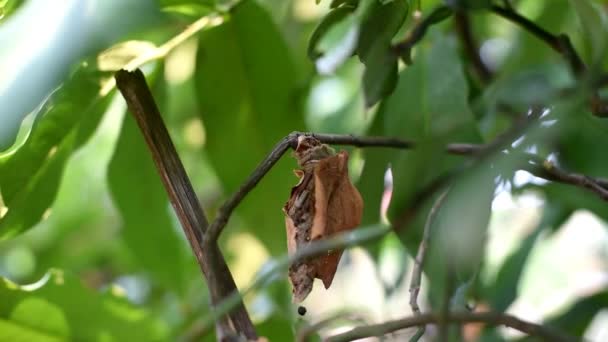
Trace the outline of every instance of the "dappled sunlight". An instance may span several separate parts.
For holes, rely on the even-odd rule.
[[[256,275],[256,273],[268,259],[269,255],[267,251],[257,238],[248,233],[238,233],[231,235],[226,243],[226,246],[229,251],[239,251],[234,256],[230,263],[231,269],[237,284],[240,288],[243,288],[251,283]]]

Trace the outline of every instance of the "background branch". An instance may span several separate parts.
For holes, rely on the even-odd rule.
[[[555,35],[542,28],[532,21],[520,15],[511,8],[507,8],[496,5],[492,5],[491,11],[500,16],[518,25],[544,42],[554,50],[563,56],[569,64],[575,75],[579,76],[587,69],[579,56],[573,47],[568,37],[562,34],[558,35]]]
[[[561,342],[578,341],[578,339],[560,333],[548,327],[525,321],[511,315],[492,312],[480,312],[476,313],[462,312],[453,312],[447,314],[446,319],[448,323],[456,323],[460,324],[476,322],[485,323],[489,325],[503,325],[520,331],[530,336],[538,337],[544,340]],[[442,318],[440,314],[422,314],[417,316],[400,319],[379,324],[358,327],[344,333],[329,337],[325,342],[335,342],[350,341],[375,336],[380,336],[400,330],[427,324],[438,324]]]
[[[460,10],[455,12],[454,18],[455,22],[455,27],[462,44],[464,51],[470,60],[474,70],[483,84],[485,84],[491,81],[493,77],[492,71],[488,68],[482,60],[478,51],[479,49],[471,31],[471,25],[468,13]]]
[[[118,87],[126,101],[129,108],[139,126],[152,155],[153,159],[169,198],[207,282],[212,303],[215,306],[232,293],[239,293],[223,257],[216,246],[203,245],[203,237],[208,226],[208,222],[177,153],[155,103],[142,72],[138,69],[133,72],[122,70],[118,71],[115,76]],[[257,339],[257,334],[241,300],[229,315],[232,322],[220,317],[218,324],[218,340],[225,336],[234,336],[234,328],[249,339]]]
[[[568,36],[564,34],[555,35],[542,28],[532,21],[520,15],[511,7],[503,7],[496,5],[492,5],[491,11],[500,16],[518,25],[547,44],[551,48],[563,56],[569,65],[574,74],[578,79],[582,78],[588,69],[574,48]],[[590,107],[594,115],[602,117],[608,116],[608,104],[600,97],[598,91],[594,90],[591,96]]]
[[[234,210],[244,198],[259,182],[290,147],[295,148],[299,136],[311,136],[326,144],[345,145],[360,147],[380,147],[402,149],[411,149],[416,147],[416,143],[410,140],[388,137],[361,137],[350,135],[307,133],[303,132],[293,132],[278,142],[268,155],[256,168],[249,177],[241,186],[221,207],[216,218],[210,226],[208,237],[209,243],[216,241],[226,225]],[[596,193],[604,199],[608,188],[604,188],[598,182],[608,185],[608,180],[600,180],[580,175],[576,177],[568,177],[567,175],[575,175],[554,166],[554,171],[547,170],[532,163],[523,168],[538,177],[549,180],[583,187]],[[446,145],[445,150],[449,154],[465,156],[483,154],[501,147],[503,145],[493,142],[485,145],[460,143],[454,143]],[[521,124],[499,138],[500,142],[506,137],[511,137],[514,132],[518,132],[525,123]],[[583,182],[581,177],[587,177]]]

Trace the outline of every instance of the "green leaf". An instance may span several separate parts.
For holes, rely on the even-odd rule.
[[[599,4],[596,4],[588,0],[569,0],[570,5],[574,8],[579,20],[578,19],[579,24],[582,28],[582,34],[586,55],[589,56],[591,66],[592,65],[601,65],[601,60],[606,54],[607,43],[606,38],[608,35],[608,23],[602,9]]]
[[[445,198],[438,208],[437,215],[431,226],[432,231],[429,258],[430,268],[435,279],[442,279],[437,276],[450,270],[456,272],[460,279],[467,281],[474,275],[481,263],[484,253],[487,234],[486,234],[491,212],[491,207],[495,186],[495,173],[489,165],[483,164],[467,171],[448,188]],[[430,286],[443,286],[436,281]]]
[[[290,341],[294,340],[294,333],[292,329],[291,322],[287,320],[284,316],[277,315],[271,317],[267,319],[262,323],[257,325],[256,328],[259,335],[264,337],[271,341]]]
[[[378,114],[384,116],[384,135],[399,137],[420,142],[415,150],[393,153],[392,165],[393,181],[393,195],[389,211],[389,219],[393,221],[398,220],[409,205],[414,193],[448,170],[461,163],[463,158],[445,155],[443,145],[449,142],[479,142],[480,138],[473,116],[468,105],[468,88],[454,42],[439,35],[434,35],[431,47],[426,42],[419,46],[419,61],[401,72],[396,89],[393,94],[383,102]]]
[[[40,111],[26,141],[15,150],[0,154],[0,188],[4,204],[8,209],[8,213],[0,219],[0,239],[5,239],[27,230],[37,223],[53,201],[60,181],[65,163],[72,153],[86,141],[94,131],[108,104],[108,97],[100,97],[99,92],[100,88],[97,76],[82,66],[72,77],[45,102]]]
[[[492,0],[444,0],[444,3],[449,6],[458,9],[472,10],[476,10],[488,8],[492,6]]]
[[[175,6],[190,6],[194,7],[201,6],[207,6],[211,7],[216,5],[216,1],[214,0],[160,0],[159,3],[161,7],[161,8],[165,8]]]
[[[68,323],[65,316],[59,307],[43,298],[32,296],[24,299],[16,305],[10,315],[10,320],[31,327],[36,327],[41,330],[56,336],[70,337]]]
[[[391,49],[390,43],[395,34],[398,32],[407,16],[408,10],[408,6],[406,0],[396,0],[383,4],[377,1],[370,7],[365,19],[361,24],[361,31],[357,46],[357,53],[363,64],[368,59],[368,55],[372,53],[376,49],[380,49],[385,50],[387,54]]]
[[[184,290],[185,271],[189,270],[186,266],[186,244],[180,235],[181,231],[172,223],[176,221],[171,214],[172,210],[167,195],[142,135],[133,117],[129,113],[125,118],[116,149],[108,168],[108,181],[114,202],[119,210],[123,221],[123,227],[121,233],[127,245],[144,271],[151,274],[166,288],[176,290]]]
[[[26,326],[13,322],[4,319],[0,319],[0,339],[7,341],[21,341],[26,342],[26,341],[49,342],[57,342],[64,341],[65,339],[53,336],[49,334],[43,332],[37,331],[37,329]]]
[[[8,148],[14,141],[22,120],[30,113],[69,76],[71,70],[86,57],[99,51],[126,35],[151,24],[157,24],[160,18],[156,3],[145,0],[108,0],[104,1],[81,2],[81,1],[67,2],[60,6],[51,2],[26,2],[21,8],[18,15],[10,17],[0,28],[0,40],[5,48],[0,51],[0,72],[3,76],[0,80],[0,103],[2,103],[3,123],[0,127],[0,151]],[[130,19],[117,13],[138,13]],[[48,19],[42,26],[39,19],[44,17]],[[30,30],[21,30],[27,26]],[[45,44],[36,43],[44,40]]]
[[[332,2],[330,4],[330,8],[334,9],[340,6],[350,6],[355,7],[358,5],[359,1],[360,0],[332,0]]]
[[[332,27],[341,21],[354,12],[355,8],[348,6],[343,6],[332,10],[323,18],[319,24],[315,29],[312,34],[309,41],[307,51],[308,56],[312,61],[322,56],[322,53],[317,51],[316,49],[320,39],[324,37]]]
[[[92,341],[101,340],[121,341],[164,340],[168,338],[168,330],[166,325],[144,310],[133,307],[125,299],[109,294],[99,294],[87,289],[74,277],[59,270],[52,270],[42,279],[35,284],[20,286],[5,279],[0,279],[0,340],[7,341],[24,340],[45,341],[70,340]]]
[[[7,19],[9,17],[22,5],[24,1],[22,0],[4,0],[0,1],[0,22]]]
[[[319,39],[318,48],[321,56],[316,59],[315,64],[316,68],[320,74],[331,74],[347,60],[352,56],[355,51],[360,30],[359,23],[356,16],[351,15],[333,25],[327,31],[324,36]]]
[[[398,63],[397,55],[392,48],[391,41],[394,36],[399,30],[407,16],[408,8],[407,4],[405,0],[397,0],[384,4],[376,3],[361,26],[361,32],[358,43],[357,49],[357,53],[360,59],[366,66],[363,77],[363,86],[366,104],[369,108],[383,98],[389,95],[395,87],[397,81]]]
[[[558,328],[563,331],[575,336],[583,336],[587,328],[597,313],[608,307],[608,292],[604,290],[604,291],[582,299],[573,305],[564,312],[548,319],[545,321],[548,326],[552,326]]]
[[[226,194],[234,193],[277,142],[292,131],[304,129],[301,106],[298,97],[295,68],[286,45],[268,13],[253,1],[247,1],[236,7],[230,21],[224,25],[202,33],[197,58],[196,81],[198,98],[206,134],[206,151]],[[297,181],[291,170],[296,166],[294,161],[283,158],[245,199],[237,210],[237,214],[245,220],[244,225],[275,254],[285,250],[284,221],[281,209],[288,197],[290,189]]]
[[[375,5],[377,4],[376,0],[363,0],[357,4],[356,10],[349,16],[333,25],[327,31],[318,41],[317,46],[323,55],[315,61],[315,65],[320,74],[331,74],[347,60],[351,57],[356,50],[361,29],[361,24],[367,19]]]
[[[382,222],[381,213],[381,205],[385,192],[385,175],[395,152],[393,149],[364,149],[362,153],[365,161],[363,169],[357,185],[357,187],[361,194],[365,204],[365,208],[361,224],[364,225],[376,224]],[[381,112],[376,115],[372,124],[367,134],[371,136],[380,136],[384,134],[385,124],[385,115],[381,108]]]
[[[398,61],[397,56],[393,54],[390,50],[385,50],[375,48],[368,56],[366,62],[366,67],[363,76],[363,87],[366,107],[371,107],[379,101],[392,93],[396,85],[398,76]]]

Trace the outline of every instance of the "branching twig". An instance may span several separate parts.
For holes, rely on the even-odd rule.
[[[227,223],[229,218],[234,210],[243,199],[259,182],[288,149],[296,146],[298,137],[304,135],[312,136],[316,138],[320,141],[327,144],[346,145],[361,147],[383,147],[401,149],[411,149],[416,147],[416,143],[412,141],[388,137],[359,137],[351,135],[322,134],[299,132],[293,132],[281,140],[266,157],[256,168],[245,182],[241,185],[240,189],[231,196],[220,209],[216,218],[211,225],[209,230],[208,241],[215,241],[219,236]],[[485,151],[496,148],[496,144],[492,143],[486,145],[459,143],[446,144],[445,150],[447,153],[455,155],[476,155]],[[541,178],[545,178],[543,170],[529,165],[526,170]],[[562,178],[557,178],[553,177],[551,180],[580,186]],[[603,197],[603,192],[598,192],[597,187],[585,187]],[[597,182],[598,180],[590,178],[591,183]],[[560,170],[566,173],[568,171]],[[504,135],[510,135],[510,133]]]
[[[496,5],[492,5],[491,11],[504,18],[520,26],[533,35],[543,41],[554,50],[562,55],[564,59],[568,62],[572,70],[576,76],[580,76],[587,69],[579,56],[573,47],[568,37],[565,34],[555,35],[542,28],[532,21],[522,16],[513,10]]]
[[[241,186],[222,206],[219,210],[216,218],[212,223],[209,229],[208,237],[209,241],[216,241],[229,219],[233,211],[244,198],[259,182],[263,178],[290,147],[295,149],[298,137],[305,135],[312,136],[322,142],[327,144],[348,145],[359,147],[384,147],[404,149],[410,149],[414,147],[415,143],[411,141],[396,138],[386,137],[359,137],[351,135],[322,134],[299,132],[293,132],[278,142],[272,150],[267,156],[256,168],[245,182]],[[480,151],[481,146],[472,144],[459,144],[457,143],[446,146],[446,151],[451,154],[460,155],[469,155]]]
[[[511,7],[503,7],[496,5],[492,5],[491,11],[504,18],[520,26],[524,29],[544,42],[550,47],[561,55],[566,60],[575,76],[580,80],[588,69],[574,48],[568,36],[564,34],[555,35],[542,28],[532,21],[520,15]],[[608,116],[608,104],[601,98],[595,89],[592,94],[590,104],[592,112],[597,116],[604,117]]]
[[[463,312],[452,312],[447,315],[447,322],[457,324],[479,322],[491,325],[503,325],[515,329],[531,336],[539,338],[548,341],[577,341],[577,339],[563,334],[545,326],[525,321],[511,315],[492,312],[479,312],[475,313]],[[427,324],[437,324],[441,319],[440,314],[424,314],[405,318],[374,325],[362,326],[340,334],[329,337],[325,342],[333,342],[350,341],[363,338],[375,336],[380,336],[407,328],[416,327]]]
[[[412,63],[410,54],[412,47],[423,38],[430,26],[444,20],[452,14],[452,10],[446,6],[439,6],[432,11],[428,16],[418,23],[403,41],[393,46],[394,51],[408,64]]]
[[[116,73],[116,82],[143,134],[170,200],[207,282],[212,302],[215,306],[232,293],[239,293],[223,257],[216,246],[203,246],[203,238],[208,226],[208,222],[202,209],[165,126],[147,84],[143,73],[139,70],[132,72],[121,70]],[[257,335],[242,302],[239,302],[235,310],[229,314],[231,322],[224,318],[219,320],[218,338],[235,335],[234,328],[249,339],[257,339]]]
[[[595,178],[576,173],[570,173],[560,168],[552,162],[545,160],[545,161],[535,158],[529,161],[533,167],[532,171],[528,170],[536,176],[548,180],[568,184],[587,189],[596,193],[601,198],[606,201],[608,201],[608,180]]]
[[[420,316],[421,312],[417,301],[421,286],[422,274],[427,251],[429,246],[431,234],[431,228],[439,209],[440,208],[447,193],[447,191],[440,195],[430,210],[424,227],[423,236],[421,241],[414,261],[414,265],[409,289],[410,295],[409,303],[414,314]],[[426,329],[426,325],[421,325],[418,329],[415,335],[411,337],[410,342],[416,342],[422,337]]]

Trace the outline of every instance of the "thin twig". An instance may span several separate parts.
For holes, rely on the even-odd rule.
[[[212,303],[215,306],[232,293],[239,293],[223,257],[216,246],[204,246],[203,238],[208,226],[208,221],[202,209],[161,117],[142,72],[138,69],[133,72],[121,70],[116,73],[116,82],[143,134],[170,200],[208,285]],[[236,330],[250,339],[257,339],[257,334],[243,304],[239,302],[234,311],[229,313],[230,323],[225,316],[219,320],[218,339],[227,336],[233,336]]]
[[[460,10],[456,12],[454,17],[456,30],[459,36],[466,54],[469,58],[474,69],[482,83],[485,84],[491,81],[493,77],[493,73],[482,60],[478,51],[478,47],[471,31],[471,25],[468,13],[465,11]]]
[[[415,146],[414,142],[397,138],[385,137],[359,137],[351,135],[325,134],[298,132],[293,132],[280,140],[266,157],[256,168],[248,178],[241,186],[221,207],[218,211],[217,216],[210,226],[208,235],[205,237],[211,242],[216,241],[227,223],[234,210],[249,192],[254,189],[259,182],[270,170],[289,148],[296,148],[298,137],[303,136],[311,136],[326,144],[347,145],[359,147],[384,147],[404,149],[410,149]],[[469,155],[478,152],[482,146],[471,144],[451,144],[446,147],[446,151],[451,154],[460,155]]]
[[[554,50],[563,56],[569,64],[575,75],[579,76],[586,71],[587,68],[573,47],[568,37],[565,34],[555,35],[542,28],[532,21],[522,16],[518,13],[511,9],[496,5],[491,6],[491,11],[504,18],[520,26],[533,35],[543,41]]]
[[[446,6],[438,6],[425,18],[417,24],[404,40],[393,46],[393,49],[406,63],[411,64],[411,50],[417,42],[418,43],[423,38],[430,26],[439,22],[447,18],[452,14],[452,10]]]
[[[289,148],[295,148],[299,136],[312,136],[322,142],[327,144],[346,145],[361,147],[380,147],[402,149],[412,149],[416,147],[416,143],[412,141],[397,138],[387,137],[359,137],[351,135],[325,134],[298,132],[294,132],[279,141],[267,156],[256,168],[248,178],[241,186],[221,207],[216,218],[211,225],[206,239],[210,242],[216,241],[226,225],[234,210],[248,193],[252,190]],[[445,152],[453,155],[474,156],[496,148],[496,144],[492,143],[487,145],[458,143],[452,143],[445,146]],[[528,166],[526,170],[542,178],[545,178],[542,171]],[[554,178],[548,180],[550,180],[577,185],[562,178]],[[598,191],[596,187],[592,186],[587,188],[592,191],[603,197],[603,193]],[[511,132],[507,132],[504,136],[510,136]],[[594,178],[590,178],[590,182],[596,182]]]
[[[421,241],[414,261],[414,265],[409,289],[410,295],[409,303],[414,315],[420,315],[421,313],[417,300],[421,287],[422,273],[427,251],[430,243],[431,231],[431,227],[447,193],[447,191],[440,195],[430,210],[424,227],[422,240]],[[426,325],[421,325],[418,329],[415,335],[410,338],[410,342],[417,342],[424,334],[426,329]]]
[[[520,15],[511,7],[503,7],[496,5],[492,5],[491,11],[504,18],[520,26],[524,29],[544,42],[550,47],[561,55],[566,60],[575,76],[579,79],[582,79],[588,69],[574,48],[568,36],[564,34],[555,35],[542,28],[532,21]],[[594,115],[601,117],[608,117],[608,104],[600,96],[596,89],[591,93],[590,107]]]
[[[537,337],[543,340],[563,342],[578,341],[576,338],[563,334],[548,327],[522,320],[514,316],[507,314],[492,312],[452,312],[447,315],[447,319],[449,323],[456,323],[460,324],[478,322],[485,323],[491,325],[503,325],[517,330],[530,336]],[[440,314],[430,313],[401,319],[373,325],[358,327],[344,333],[338,334],[330,337],[325,340],[327,342],[335,342],[350,341],[375,336],[379,337],[400,330],[427,324],[437,324],[441,319]]]
[[[249,177],[241,186],[238,191],[233,194],[220,208],[215,219],[210,226],[208,234],[206,238],[211,242],[215,242],[218,238],[233,212],[238,205],[250,191],[254,189],[259,182],[270,170],[282,156],[294,143],[297,139],[298,133],[292,133],[283,139],[276,145],[265,159],[260,163]]]
[[[568,184],[587,189],[596,193],[601,198],[606,201],[608,201],[608,180],[599,178],[595,178],[576,173],[570,173],[560,168],[552,162],[547,160],[542,160],[536,158],[530,161],[530,163],[534,168],[531,173],[540,178],[552,181]]]

